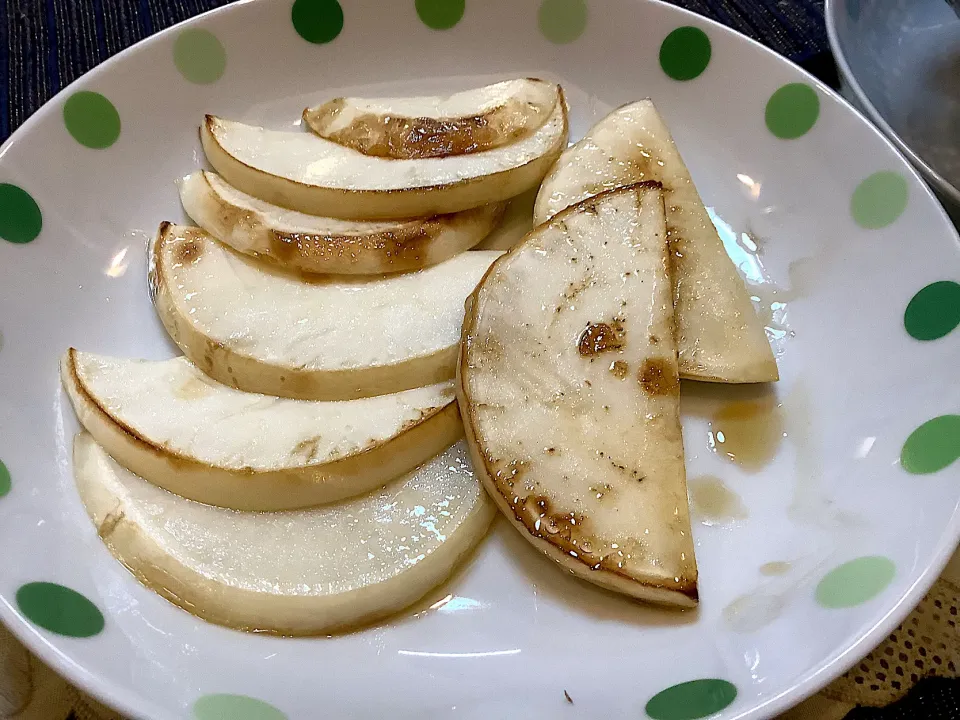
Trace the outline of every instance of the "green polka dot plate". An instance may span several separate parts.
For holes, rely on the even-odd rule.
[[[393,717],[398,718],[767,718],[824,686],[883,639],[928,589],[960,538],[960,292],[960,240],[933,196],[891,144],[829,89],[768,50],[718,25],[663,3],[634,0],[258,0],[236,3],[150,38],[68,87],[29,120],[0,150],[0,542],[4,549],[0,617],[43,661],[128,716],[156,719]],[[298,132],[302,109],[333,97],[447,93],[517,76],[539,76],[562,83],[569,104],[572,140],[620,104],[650,96],[670,126],[730,255],[746,280],[778,359],[782,379],[774,387],[683,386],[682,405],[700,583],[700,609],[682,613],[642,606],[565,576],[501,522],[459,573],[415,608],[374,627],[335,637],[289,639],[248,634],[206,624],[142,586],[109,554],[86,516],[72,481],[70,446],[78,425],[58,386],[57,359],[70,344],[98,353],[159,359],[176,354],[149,302],[145,242],[161,221],[185,222],[174,181],[203,163],[196,129],[205,113]]]

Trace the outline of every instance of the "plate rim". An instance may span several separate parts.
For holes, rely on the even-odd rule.
[[[820,691],[860,661],[901,623],[935,583],[960,543],[960,505],[958,501],[930,561],[910,586],[872,627],[852,643],[820,661],[820,666],[803,674],[786,689],[756,705],[730,716],[729,720],[760,720],[784,712]],[[6,597],[0,596],[0,620],[17,640],[76,689],[102,703],[130,717],[166,717],[166,711],[114,680],[80,665],[64,653],[36,627],[25,619]],[[768,61],[785,64],[795,73],[860,120],[864,131],[871,132],[882,141],[902,165],[901,170],[920,185],[922,198],[937,210],[948,239],[960,247],[960,233],[919,169],[909,160],[913,155],[892,131],[888,136],[876,125],[885,125],[881,118],[876,124],[837,91],[794,62],[760,42],[718,21],[662,0],[616,0],[659,7],[659,12],[672,13],[694,25],[705,26],[738,42],[745,42],[768,57]],[[163,43],[171,36],[192,25],[199,25],[218,15],[242,12],[243,5],[282,5],[281,0],[240,0],[193,16],[140,40],[82,74],[50,98],[0,145],[0,166],[8,149],[30,134],[34,126],[58,110],[64,97],[95,78],[102,72],[153,45]],[[826,0],[825,13],[828,35],[831,31],[831,15],[826,11],[836,0]],[[57,397],[62,398],[62,388],[58,388]],[[838,65],[845,61],[838,55]]]

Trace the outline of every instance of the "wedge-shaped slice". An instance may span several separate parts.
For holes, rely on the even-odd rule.
[[[495,203],[456,213],[409,220],[372,222],[345,220],[308,215],[263,202],[232,187],[214,173],[199,171],[184,179],[179,186],[184,210],[205,230],[237,251],[266,260],[286,269],[314,273],[351,274],[379,274],[411,271],[439,263],[475,246],[494,229],[503,215],[505,204]]]
[[[502,82],[446,96],[429,96],[373,99],[342,97],[303,111],[304,122],[317,135],[370,156],[398,159],[441,157],[487,151],[515,142],[533,133],[544,124],[560,99],[560,86],[539,79],[525,78]]]
[[[478,251],[463,253],[435,266],[411,273],[388,276],[315,278],[283,273],[230,250],[199,229],[163,223],[150,251],[150,291],[162,323],[187,357],[212,379],[245,391],[305,400],[352,400],[430,385],[454,378],[464,302],[500,252]]]
[[[505,200],[537,185],[565,147],[567,135],[566,105],[561,98],[545,123],[530,136],[495,149],[463,155],[405,160],[372,157],[306,132],[275,131],[209,116],[200,129],[203,146],[210,163],[231,185],[264,201],[309,214],[358,219],[406,218],[451,213]]]
[[[777,381],[779,372],[764,329],[743,282],[727,253],[665,124],[650,99],[621,107],[594,126],[582,140],[565,151],[540,188],[534,215],[535,223],[542,223],[564,208],[602,191],[645,180],[661,181],[664,187],[668,229],[673,253],[677,333],[681,376],[695,380],[735,383]]]
[[[286,510],[339,500],[373,490],[437,454],[462,434],[451,382],[395,394],[344,402],[310,402],[246,393],[213,382],[184,358],[153,362],[99,356],[70,349],[61,363],[62,380],[82,425],[120,464],[156,485],[196,501],[243,510]]]
[[[601,194],[565,211],[530,233],[522,244],[496,262],[477,291],[466,316],[459,379],[459,399],[475,468],[502,511],[536,547],[579,577],[637,598],[685,608],[697,604],[697,573],[688,510],[679,408],[679,385],[673,329],[673,302],[660,184],[649,183]]]
[[[368,496],[316,509],[266,513],[247,513],[204,505],[159,489],[121,467],[85,432],[74,441],[74,467],[79,494],[109,551],[146,585],[175,604],[207,620],[240,629],[294,635],[325,633],[372,621],[408,606],[446,579],[458,561],[482,539],[495,511],[472,472],[462,442],[402,478]]]

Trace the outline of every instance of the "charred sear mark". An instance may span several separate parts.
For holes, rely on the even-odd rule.
[[[177,240],[172,245],[171,253],[172,259],[175,265],[183,265],[192,263],[199,259],[203,253],[203,248],[202,243],[198,240],[189,236]]]
[[[431,218],[424,221],[368,235],[329,235],[310,233],[275,233],[270,249],[272,255],[282,261],[295,257],[301,258],[322,269],[322,263],[337,260],[348,260],[355,264],[372,254],[390,263],[402,263],[420,262],[429,244],[443,230],[440,220]]]
[[[558,548],[570,557],[584,563],[589,569],[607,571],[633,579],[625,567],[633,559],[639,560],[645,557],[642,541],[635,539],[613,542],[603,540],[590,533],[589,517],[582,512],[558,509],[546,496],[533,493],[533,485],[522,481],[528,466],[527,461],[517,460],[506,463],[492,458],[484,451],[484,461],[500,494],[507,502],[515,518],[530,534],[547,542]],[[608,483],[590,488],[598,499],[613,494],[613,488]]]
[[[526,461],[514,460],[504,464],[496,461],[492,461],[488,458],[488,465],[494,466],[500,465],[493,474],[493,478],[496,484],[500,489],[504,496],[513,496],[513,488],[525,472],[527,465]]]
[[[662,396],[676,393],[679,388],[679,379],[677,373],[676,366],[663,359],[655,358],[647,358],[642,364],[638,374],[638,380],[644,392],[654,396]]]
[[[554,511],[548,499],[540,495],[525,500],[526,510],[524,523],[532,533],[558,546],[574,557],[582,557],[587,560],[592,554],[591,537],[584,532],[585,516],[575,511]],[[529,522],[533,519],[532,528]]]
[[[627,376],[629,369],[628,363],[618,360],[611,363],[609,370],[615,377],[622,380]]]
[[[589,323],[586,328],[581,334],[578,343],[578,352],[583,357],[590,357],[605,352],[619,350],[624,346],[624,330],[622,322],[616,319],[612,323]]]
[[[547,109],[511,101],[480,115],[444,118],[391,116],[368,113],[355,116],[346,127],[332,131],[327,130],[345,105],[343,99],[338,99],[305,114],[306,123],[321,136],[369,156],[396,159],[432,158],[481,152],[513,143],[530,134],[544,123],[547,117]]]

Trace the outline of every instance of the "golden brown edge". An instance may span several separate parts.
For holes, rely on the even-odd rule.
[[[374,452],[412,432],[433,418],[449,410],[452,405],[456,405],[455,397],[442,406],[433,408],[422,416],[419,420],[404,427],[397,434],[368,446],[358,452],[340,456],[325,463],[308,464],[287,468],[268,470],[258,470],[247,467],[240,469],[208,464],[187,456],[178,451],[153,442],[112,414],[91,394],[77,371],[76,358],[77,350],[71,346],[66,353],[64,373],[77,394],[84,398],[103,422],[114,427],[141,449],[163,461],[169,461],[201,471],[212,468],[239,477],[265,477],[291,471],[307,471],[321,469],[328,471],[336,468],[338,464],[346,463]]]
[[[253,634],[280,637],[302,637],[341,636],[363,631],[383,620],[400,614],[413,607],[451,579],[462,565],[475,556],[496,515],[495,511],[487,519],[483,537],[457,554],[445,576],[416,596],[397,607],[371,612],[354,621],[320,626],[305,631],[283,626],[271,627],[230,623],[216,613],[207,611],[203,607],[192,602],[188,597],[195,585],[187,583],[176,583],[185,589],[181,595],[175,590],[152,581],[142,568],[149,566],[157,568],[138,555],[136,564],[130,563],[114,549],[114,544],[106,538],[101,538],[113,557],[144,586],[179,608],[211,624]],[[206,580],[194,571],[187,570],[199,580]]]
[[[442,348],[430,354],[392,363],[345,370],[308,370],[267,364],[261,359],[222,344],[209,338],[196,324],[191,316],[183,311],[177,300],[169,290],[168,270],[162,247],[177,226],[203,233],[214,242],[218,241],[200,228],[179,226],[164,220],[149,250],[151,295],[155,305],[165,304],[174,311],[157,313],[168,334],[193,364],[221,384],[243,391],[301,400],[330,402],[360,399],[409,390],[451,379],[455,376],[456,346]],[[387,392],[381,392],[386,388],[376,387],[376,392],[362,391],[331,392],[321,399],[309,392],[297,392],[296,388],[315,385],[320,382],[332,388],[352,388],[376,385],[371,378],[383,373],[399,372],[400,367],[408,363],[423,366],[424,370],[412,374],[410,381]],[[270,393],[238,387],[235,379],[218,366],[230,367],[230,362],[272,368],[277,382],[263,383],[263,390],[269,389]],[[203,345],[210,349],[210,353],[199,353],[195,345]],[[193,342],[185,341],[184,335],[192,336]],[[218,364],[213,358],[218,355],[222,358]],[[450,364],[450,371],[443,370]]]
[[[681,379],[708,383],[730,385],[747,385],[780,381],[779,365],[771,346],[770,362],[756,363],[742,375],[747,379],[733,380],[714,375],[694,374],[685,373],[681,370],[679,374]],[[659,110],[649,95],[639,99],[623,103],[612,110],[592,127],[587,132],[582,138],[565,149],[561,155],[570,152],[574,152],[583,143],[587,141],[596,126],[623,110],[644,103],[649,103],[654,106],[654,110],[659,116]],[[668,126],[667,129],[668,135],[684,165],[686,165]],[[696,182],[690,177],[697,196],[703,204]],[[544,179],[541,188],[545,187],[553,168]],[[540,223],[545,224],[551,221],[555,215]],[[539,190],[536,205],[539,204]]]
[[[412,607],[448,581],[468,559],[475,555],[496,516],[496,512],[490,512],[484,522],[482,507],[477,507],[470,518],[457,529],[462,532],[469,523],[476,522],[486,527],[481,534],[480,540],[465,547],[455,555],[446,574],[417,596],[397,607],[371,612],[355,621],[321,626],[305,631],[280,626],[269,628],[259,626],[230,623],[217,614],[191,602],[190,596],[196,594],[196,589],[213,582],[199,575],[193,570],[182,566],[187,574],[196,578],[196,583],[177,581],[176,588],[157,584],[143,569],[148,568],[170,575],[146,557],[143,552],[137,552],[132,557],[136,562],[128,562],[128,557],[118,552],[111,538],[119,532],[136,532],[140,538],[148,537],[129,527],[131,523],[123,516],[107,515],[97,525],[91,512],[84,502],[88,515],[95,526],[98,535],[113,557],[131,573],[142,585],[155,592],[172,604],[209,623],[242,631],[265,635],[289,637],[310,637],[324,635],[340,635],[360,631],[385,618],[390,617]],[[73,461],[76,467],[77,442],[81,439],[79,435],[74,438]]]
[[[321,189],[358,198],[374,196],[386,196],[407,193],[436,193],[455,188],[465,187],[480,182],[487,182],[542,161],[544,158],[559,154],[565,146],[569,131],[569,118],[563,91],[560,87],[558,101],[562,108],[563,118],[562,129],[557,141],[549,150],[525,163],[490,174],[461,180],[445,184],[383,190],[359,190],[310,185],[276,175],[269,174],[242,161],[226,151],[217,138],[215,128],[220,118],[207,114],[201,129],[201,142],[205,150],[208,143],[216,147],[217,151],[251,172],[269,176],[279,182],[303,189]]]
[[[383,155],[364,152],[353,143],[345,142],[338,136],[344,133],[345,128],[332,135],[327,129],[326,125],[337,116],[345,105],[347,98],[337,97],[315,106],[305,108],[301,116],[302,120],[313,133],[320,137],[371,157],[379,157],[383,159],[419,159],[449,157],[493,150],[523,139],[535,133],[546,123],[556,106],[557,102],[562,100],[562,90],[558,83],[549,83],[539,78],[527,77],[527,81],[552,86],[555,90],[552,103],[547,107],[541,123],[534,126],[525,127],[525,132],[518,137],[493,136],[491,141],[478,145],[466,152],[454,152],[439,154],[387,154]],[[499,115],[510,104],[512,97],[480,114],[445,117],[441,118],[422,118],[409,116],[387,115],[390,120],[412,123],[427,120],[457,125],[470,123],[489,127],[494,124],[491,119]],[[385,114],[366,113],[360,117],[385,117]]]
[[[479,310],[477,300],[487,281],[510,256],[519,251],[539,229],[578,211],[583,206],[606,196],[649,188],[662,189],[662,184],[656,181],[643,181],[599,193],[568,207],[534,228],[516,245],[493,263],[467,301],[457,366],[456,392],[467,443],[475,469],[499,509],[524,536],[549,557],[562,566],[569,567],[571,559],[558,545],[531,534],[493,482],[485,454],[480,450],[471,410],[470,396],[464,376],[467,360],[468,338],[476,324]],[[699,604],[698,583],[684,578],[681,582],[668,586],[661,583],[644,582],[632,577],[606,568],[595,569],[577,557],[576,561],[583,571],[575,574],[581,578],[647,601],[684,608],[693,608]],[[623,586],[622,580],[656,591],[665,595],[659,598],[640,597]],[[602,582],[603,576],[608,576],[615,582]]]
[[[338,273],[362,275],[413,271],[433,266],[452,256],[430,257],[431,245],[445,232],[460,232],[464,226],[476,222],[485,229],[479,234],[474,245],[479,243],[499,225],[506,210],[507,202],[492,203],[451,213],[435,214],[427,217],[395,220],[396,228],[367,233],[345,234],[295,233],[278,230],[265,219],[262,212],[238,206],[225,198],[210,182],[211,171],[201,170],[201,177],[206,194],[215,203],[227,225],[234,227],[253,216],[264,231],[267,241],[267,249],[263,251],[238,252],[269,262],[281,268],[310,273]],[[364,255],[383,267],[371,271],[351,272],[349,267],[335,261],[316,262],[323,253],[304,251],[301,240],[311,238],[333,246],[349,248],[361,243],[375,246],[360,248]],[[408,261],[402,254],[416,252],[417,258]],[[297,262],[288,262],[287,258],[294,257],[301,259]]]

